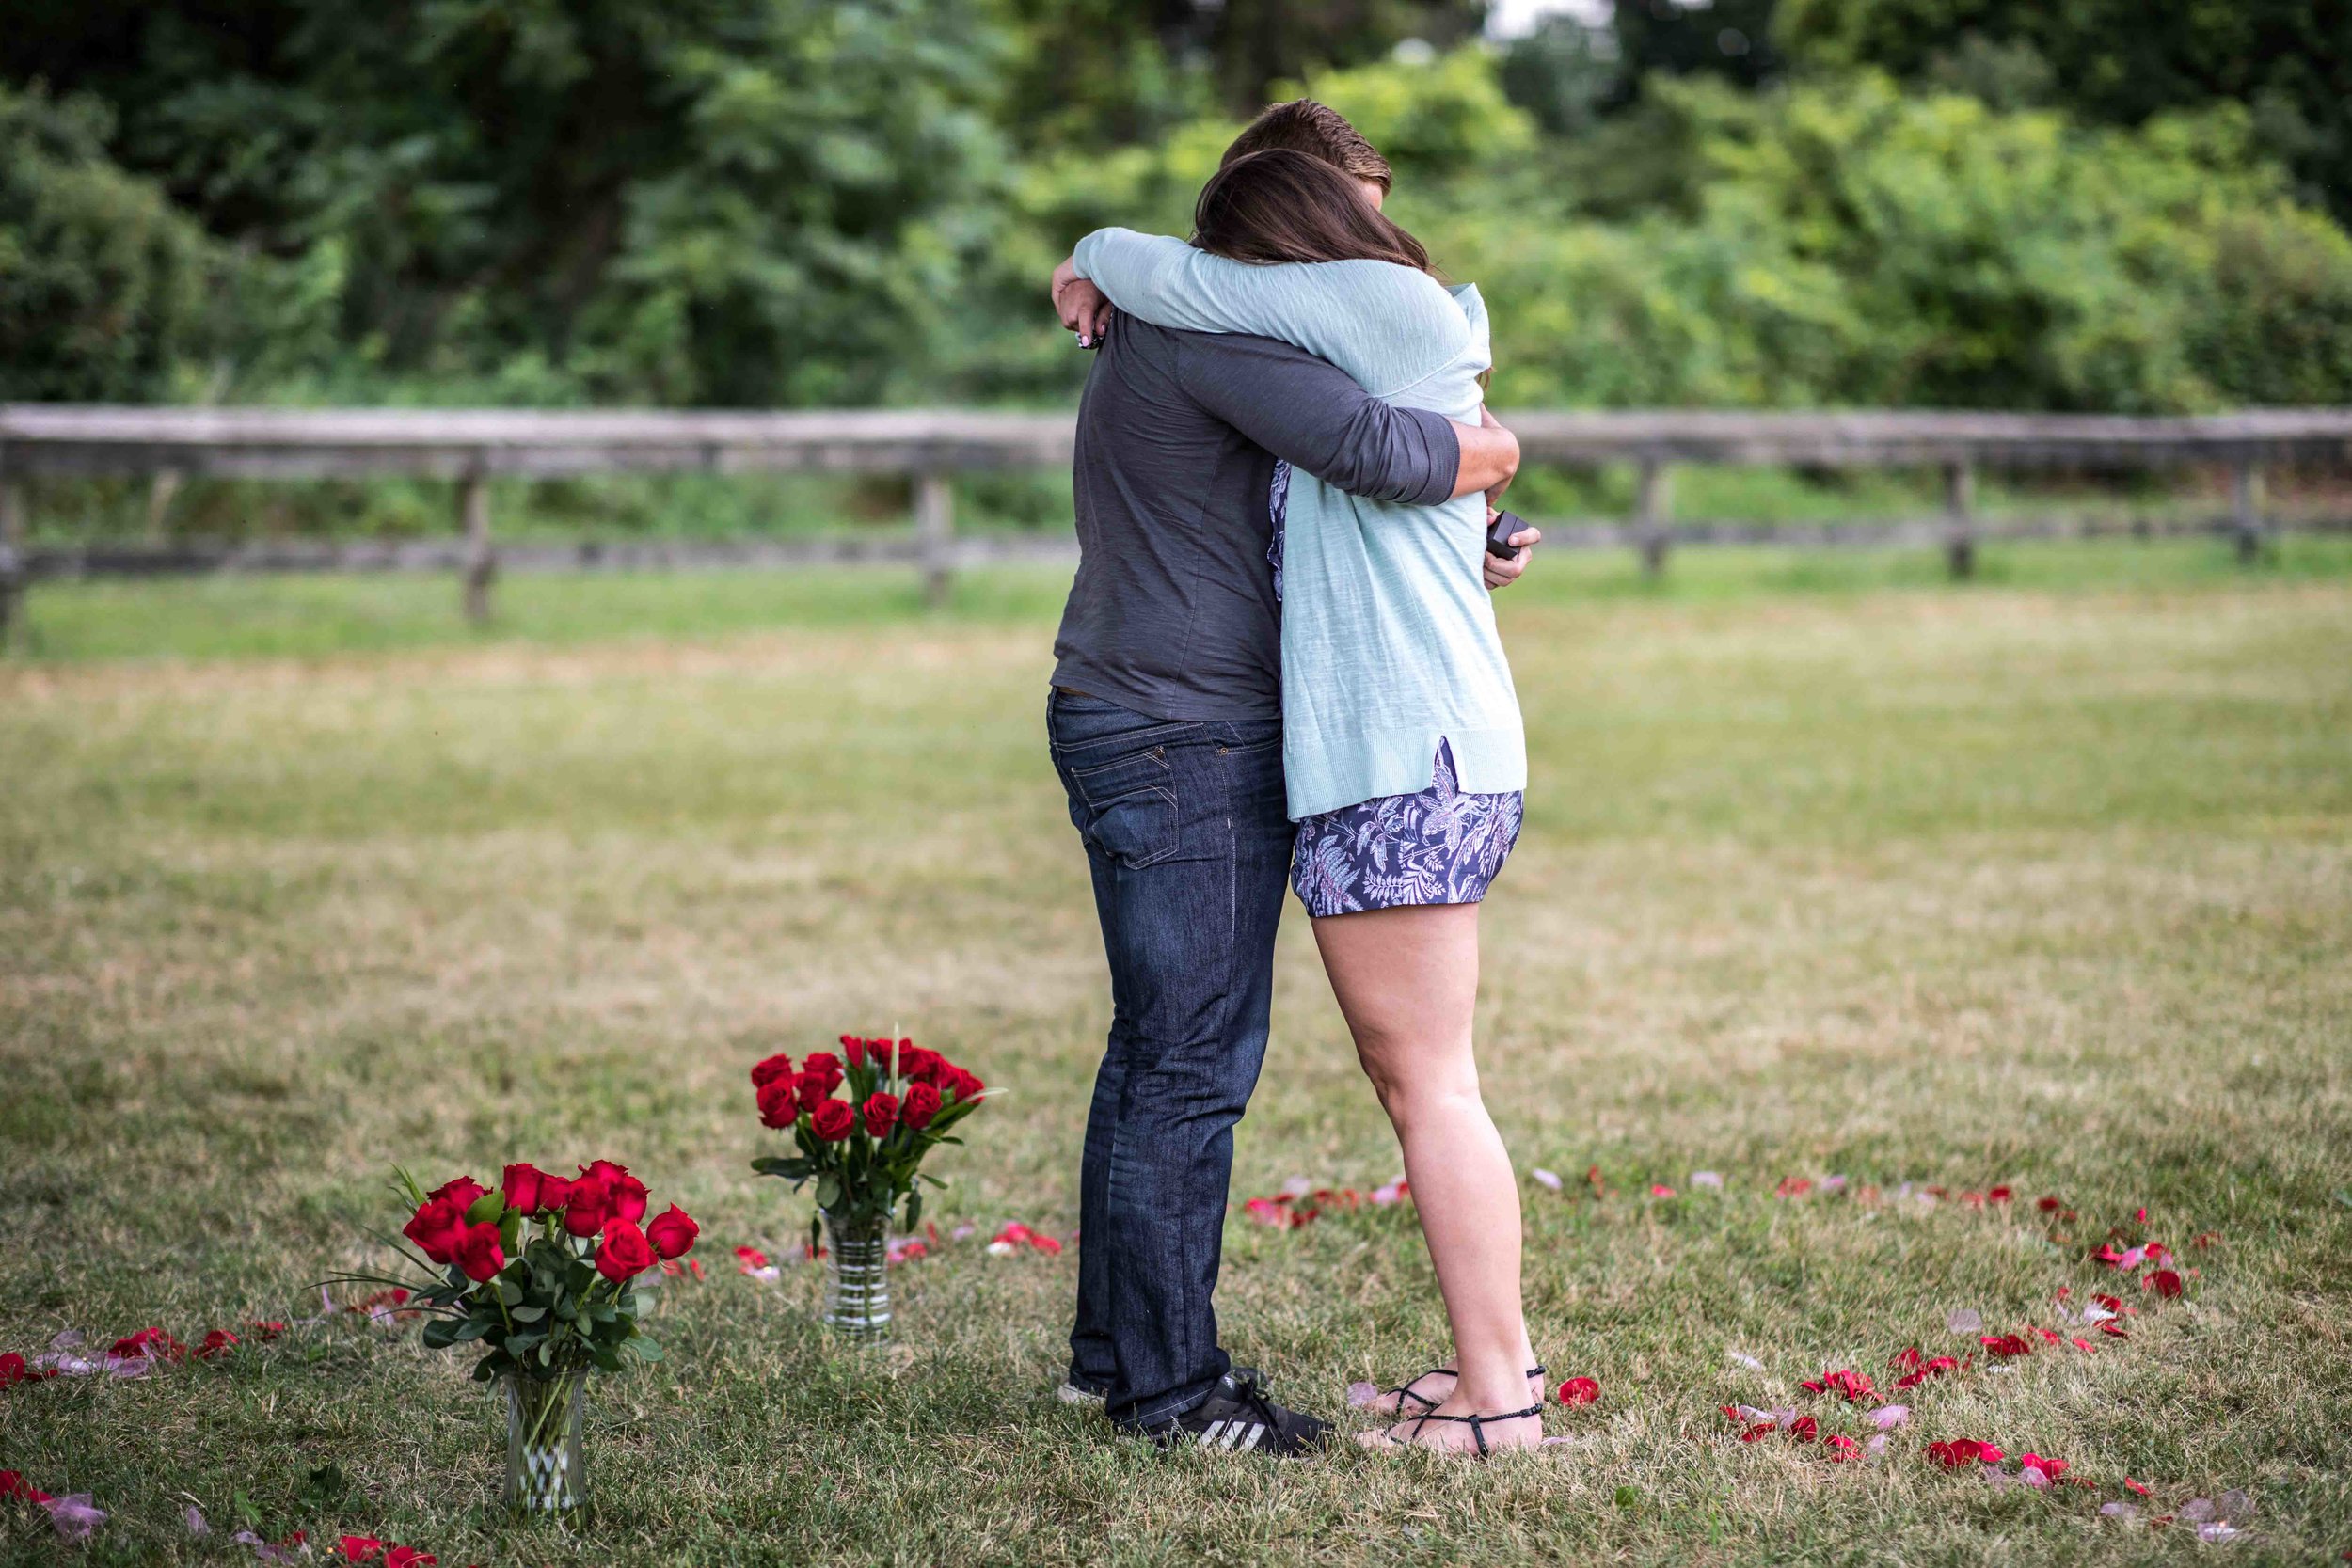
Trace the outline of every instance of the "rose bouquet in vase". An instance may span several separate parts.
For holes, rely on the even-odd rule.
[[[921,1223],[921,1183],[945,1184],[918,1169],[927,1153],[942,1143],[961,1143],[951,1130],[979,1105],[986,1087],[977,1076],[909,1040],[869,1039],[841,1036],[844,1055],[811,1053],[796,1070],[790,1057],[779,1053],[755,1064],[751,1072],[762,1125],[791,1134],[797,1152],[754,1160],[754,1169],[802,1185],[814,1180],[818,1215],[811,1222],[811,1248],[821,1248],[828,1267],[824,1321],[856,1341],[878,1342],[888,1338],[890,1319],[886,1237],[891,1215],[902,1201],[909,1230]]]
[[[586,1380],[592,1371],[617,1372],[630,1360],[655,1361],[661,1351],[641,1327],[644,1294],[659,1277],[655,1265],[691,1251],[699,1231],[694,1221],[675,1205],[646,1224],[647,1190],[626,1167],[599,1159],[567,1179],[525,1164],[508,1164],[496,1190],[461,1176],[426,1194],[404,1170],[398,1182],[416,1209],[403,1232],[434,1273],[410,1304],[435,1315],[422,1336],[429,1348],[473,1344],[483,1352],[471,1376],[501,1384],[507,1418],[506,1503],[518,1513],[551,1513],[580,1508],[588,1497],[581,1438]]]

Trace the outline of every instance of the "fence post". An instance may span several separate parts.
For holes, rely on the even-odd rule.
[[[1636,505],[1636,530],[1645,575],[1655,578],[1662,574],[1669,544],[1665,517],[1671,504],[1671,479],[1661,460],[1645,457],[1640,463]]]
[[[490,615],[490,591],[497,575],[497,559],[491,541],[491,520],[486,480],[480,458],[460,481],[459,500],[460,519],[466,544],[464,573],[464,612],[469,622],[478,626],[487,623]]]
[[[1947,523],[1947,556],[1951,578],[1965,580],[1973,576],[1977,545],[1973,531],[1974,467],[1964,461],[1952,461],[1944,465],[1945,502]]]
[[[950,589],[953,528],[951,491],[946,476],[936,472],[925,472],[917,476],[914,502],[918,562],[922,575],[926,604],[937,610],[947,603]]]
[[[2233,468],[2232,515],[2238,560],[2242,564],[2253,564],[2260,558],[2263,543],[2263,476],[2261,464],[2249,457],[2240,459]]]
[[[26,563],[24,558],[24,507],[21,483],[8,472],[7,445],[0,443],[0,652],[5,652],[13,640],[16,625],[23,618],[26,583]]]

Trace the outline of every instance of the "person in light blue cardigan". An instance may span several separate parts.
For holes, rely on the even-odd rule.
[[[1382,1404],[1401,1419],[1368,1441],[1482,1453],[1542,1441],[1542,1369],[1534,1364],[1520,1303],[1520,1223],[1514,1169],[1480,1096],[1472,1046],[1480,900],[1518,838],[1526,769],[1522,721],[1483,572],[1492,496],[1419,506],[1364,499],[1283,467],[1272,486],[1281,627],[1283,754],[1290,815],[1300,824],[1292,874],[1363,1065],[1395,1127],[1453,1329],[1456,1361],[1390,1390]],[[1483,380],[1491,364],[1486,310],[1474,287],[1448,288],[1434,276],[1424,250],[1338,168],[1300,151],[1271,148],[1230,160],[1200,194],[1193,243],[1110,228],[1085,237],[1067,266],[1125,313],[1168,328],[1279,338],[1335,364],[1383,402],[1484,424]]]

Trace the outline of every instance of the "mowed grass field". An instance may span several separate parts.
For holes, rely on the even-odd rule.
[[[162,1325],[181,1338],[315,1311],[317,1279],[381,1260],[363,1232],[399,1223],[385,1177],[617,1158],[702,1219],[707,1278],[663,1293],[664,1362],[595,1387],[589,1443],[599,1516],[579,1531],[509,1527],[499,1514],[500,1418],[459,1357],[348,1317],[143,1380],[64,1379],[0,1390],[0,1466],[112,1512],[86,1546],[60,1546],[38,1510],[0,1502],[0,1560],[249,1561],[230,1530],[377,1535],[469,1563],[2079,1562],[2331,1560],[2352,1545],[2352,569],[2343,547],[2290,541],[2278,567],[2244,575],[2206,546],[2001,552],[1976,587],[1941,589],[1927,560],[1690,555],[1654,590],[1613,563],[1551,560],[1502,602],[1534,755],[1526,837],[1486,908],[1482,1044],[1490,1101],[1519,1166],[1565,1173],[1565,1193],[1523,1180],[1533,1336],[1554,1373],[1597,1378],[1599,1402],[1551,1417],[1562,1445],[1486,1466],[1344,1453],[1314,1465],[1147,1452],[1055,1400],[1075,1259],[980,1250],[1005,1221],[1074,1229],[1076,1145],[1108,1000],[1083,867],[1040,733],[1057,577],[1040,572],[967,578],[950,613],[926,618],[894,576],[515,581],[499,635],[467,638],[448,582],[42,588],[30,655],[0,666],[0,1353]],[[1229,1343],[1290,1402],[1335,1414],[1352,1379],[1396,1380],[1443,1353],[1443,1320],[1407,1207],[1331,1213],[1294,1232],[1248,1224],[1238,1203],[1293,1178],[1369,1190],[1398,1166],[1294,908],[1284,932],[1272,1052],[1239,1143],[1221,1307]],[[822,1047],[843,1030],[904,1032],[972,1064],[1004,1092],[941,1160],[940,1224],[979,1232],[897,1273],[899,1340],[880,1356],[842,1355],[812,1323],[816,1269],[764,1286],[736,1275],[729,1249],[804,1235],[808,1201],[746,1169],[764,1149],[744,1071],[759,1054]],[[1912,1343],[1976,1365],[1915,1390],[1884,1453],[1849,1464],[1780,1436],[1742,1445],[1718,1405],[1797,1406],[1836,1434],[1874,1429],[1797,1381],[1851,1365],[1890,1391],[1889,1357]],[[1947,1319],[1971,1307],[1992,1332],[2060,1323],[2054,1298],[2122,1286],[2130,1336],[1993,1366]],[[2001,1489],[1928,1463],[1927,1443],[1960,1436],[2067,1458],[2096,1488]],[[2181,1247],[2186,1294],[2165,1304],[2083,1258],[2114,1226]],[[2236,1487],[2251,1498],[2245,1537],[2217,1546],[2146,1520]],[[1896,1196],[1904,1181],[2017,1195],[1985,1209]],[[1783,1178],[1835,1176],[1847,1187],[1776,1198]]]

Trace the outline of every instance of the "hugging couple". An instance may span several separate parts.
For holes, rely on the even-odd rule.
[[[1084,1138],[1079,1292],[1065,1399],[1104,1401],[1114,1424],[1159,1442],[1307,1457],[1331,1440],[1327,1422],[1273,1402],[1258,1371],[1232,1366],[1214,1312],[1234,1126],[1254,1088],[1267,1042],[1273,957],[1286,879],[1302,902],[1361,1064],[1393,1126],[1450,1322],[1454,1358],[1382,1397],[1392,1424],[1359,1435],[1374,1446],[1484,1454],[1542,1441],[1542,1380],[1522,1319],[1518,1180],[1481,1097],[1472,1048],[1480,901],[1518,835],[1525,762],[1521,721],[1488,595],[1525,569],[1535,531],[1513,533],[1505,556],[1486,549],[1494,502],[1518,467],[1518,443],[1484,409],[1489,325],[1476,289],[1440,283],[1422,245],[1381,214],[1391,168],[1344,118],[1305,100],[1270,107],[1238,137],[1199,197],[1191,243],[1113,229],[1088,235],[1053,277],[1057,311],[1096,357],[1076,428],[1075,506],[1082,558],[1058,632],[1047,719],[1052,755],[1088,857],[1112,979],[1113,1019]]]

